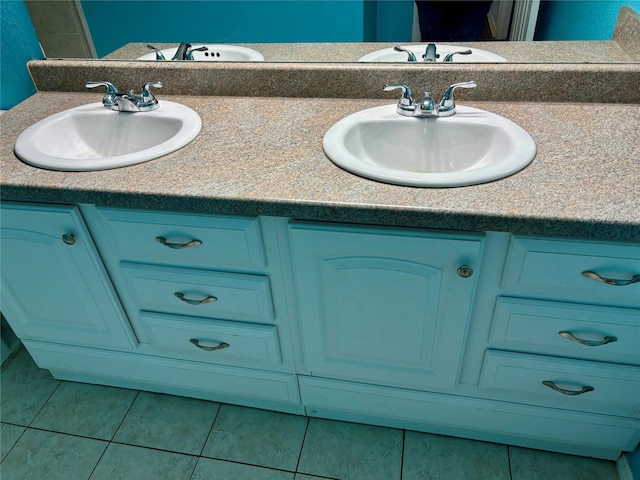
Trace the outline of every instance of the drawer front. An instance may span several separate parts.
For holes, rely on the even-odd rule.
[[[273,310],[268,277],[262,276],[155,266],[123,263],[121,268],[138,309],[196,316],[273,323]]]
[[[129,210],[98,208],[101,215],[114,250],[121,260],[166,264],[182,266],[257,269],[264,269],[266,262],[258,219],[253,218],[196,215],[181,213],[159,213]]]
[[[629,417],[638,417],[640,410],[640,371],[639,367],[513,353],[487,350],[485,357],[480,382],[481,388],[500,393],[505,400],[529,404]]]
[[[490,334],[490,346],[495,348],[541,354],[554,355],[610,362],[640,365],[640,310],[522,299],[501,297],[497,302]]]
[[[616,244],[539,239],[526,237],[513,237],[503,277],[503,293],[539,297],[546,299],[575,300],[590,303],[640,308],[640,244]],[[604,279],[619,281],[620,285],[612,285],[597,280],[595,274]],[[634,283],[623,284],[635,280],[639,280]]]
[[[192,359],[222,364],[229,364],[241,366],[260,366],[261,368],[276,367],[282,363],[276,326],[270,325],[260,325],[236,322],[230,322],[157,314],[142,312],[140,316],[142,328],[146,333],[145,340],[174,357]]]

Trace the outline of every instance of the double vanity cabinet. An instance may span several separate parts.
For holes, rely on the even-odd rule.
[[[2,206],[2,312],[40,368],[49,369],[56,378],[169,393],[300,414],[398,427],[611,459],[636,447],[640,434],[640,244],[529,237],[499,232],[467,232],[300,221],[281,217],[243,217],[89,206],[5,202]]]

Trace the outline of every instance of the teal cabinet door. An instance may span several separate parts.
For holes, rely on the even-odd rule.
[[[87,229],[77,207],[4,203],[1,209],[0,249],[1,253],[1,288],[2,312],[20,339],[50,341],[65,344],[106,347],[131,348],[136,344],[134,335]]]
[[[291,232],[299,308],[302,353],[308,375],[419,389],[450,388],[455,385],[466,333],[477,276],[472,273],[479,268],[483,239],[481,235],[457,235],[416,230],[333,226],[299,223],[292,223]]]

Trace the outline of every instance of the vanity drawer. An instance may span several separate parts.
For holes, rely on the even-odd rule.
[[[147,265],[123,263],[121,269],[128,284],[129,290],[139,310],[146,310],[195,316],[272,323],[274,316],[268,277],[264,276]]]
[[[499,297],[496,304],[489,340],[492,348],[542,354],[563,356],[616,363],[640,364],[640,310],[621,308]]]
[[[218,321],[200,318],[185,317],[142,312],[140,316],[141,326],[145,333],[145,341],[175,357],[242,366],[250,366],[263,368],[276,367],[282,363],[276,325],[259,325],[246,323]]]
[[[106,226],[107,234],[118,257],[122,260],[166,264],[181,266],[256,269],[263,269],[266,263],[259,223],[257,218],[216,216],[102,208],[98,208]]]
[[[480,382],[480,387],[500,394],[505,400],[530,404],[630,417],[638,417],[640,410],[640,367],[566,359],[488,350],[485,355]]]
[[[573,300],[590,303],[640,308],[640,244],[620,244],[543,239],[514,236],[511,242],[502,282],[503,293],[509,294],[540,297],[547,299]],[[598,281],[596,275],[604,279],[618,280],[620,285],[613,285]],[[636,283],[631,283],[635,277]]]

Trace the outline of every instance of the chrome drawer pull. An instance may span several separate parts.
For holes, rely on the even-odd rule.
[[[603,277],[592,271],[583,271],[582,274],[584,277],[604,283],[609,285],[616,286],[624,286],[640,282],[640,275],[633,275],[630,279],[626,280],[614,279]]]
[[[579,338],[575,336],[569,331],[561,331],[557,333],[565,339],[584,345],[592,347],[606,345],[606,344],[616,342],[618,339],[612,336],[605,336],[600,340],[596,340],[592,341]]]
[[[199,300],[190,299],[186,298],[184,294],[180,292],[175,292],[174,295],[179,299],[182,301],[191,305],[198,305],[212,303],[218,300],[217,297],[211,296],[209,296],[203,299]]]
[[[165,237],[156,237],[157,242],[172,249],[180,249],[194,247],[202,245],[203,242],[199,240],[193,240],[189,242],[185,243],[176,243],[168,242]]]
[[[592,386],[584,386],[579,390],[570,390],[561,388],[556,385],[550,381],[543,381],[542,384],[556,391],[565,395],[572,396],[582,395],[582,394],[596,390]]]
[[[194,338],[193,338],[189,340],[189,342],[196,346],[196,347],[205,351],[211,351],[220,350],[229,347],[230,345],[226,343],[222,342],[215,346],[207,346],[200,344],[199,340]]]

